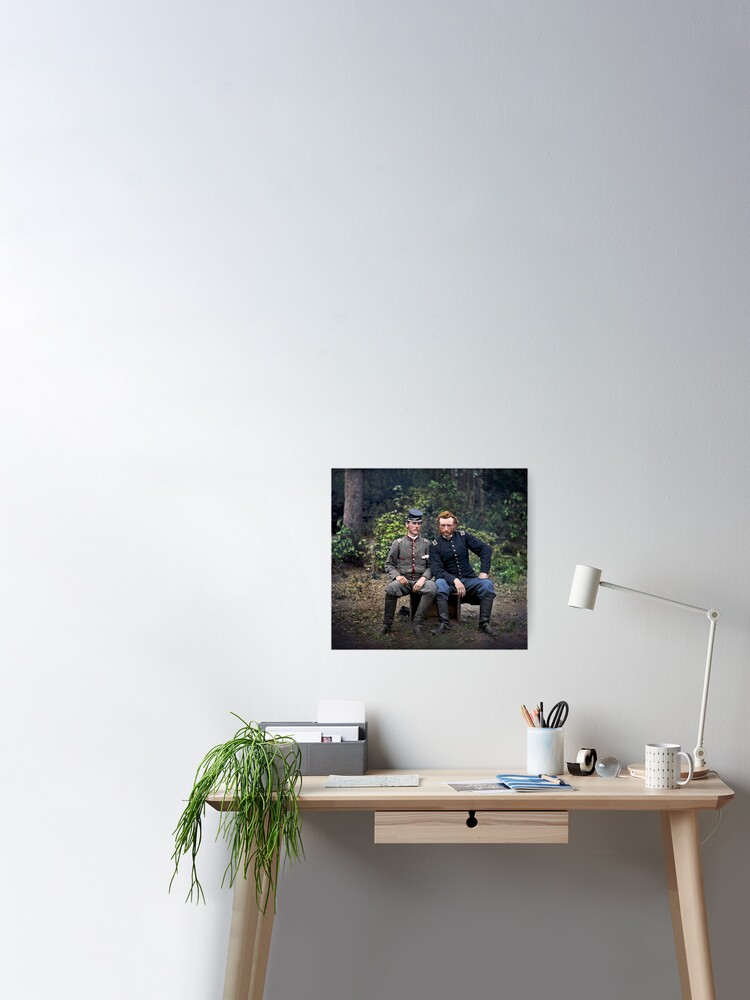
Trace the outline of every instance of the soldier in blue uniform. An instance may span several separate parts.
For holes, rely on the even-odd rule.
[[[410,594],[417,594],[421,596],[412,624],[413,631],[416,637],[421,639],[424,635],[424,618],[436,595],[436,586],[432,579],[430,564],[430,542],[420,536],[423,514],[421,510],[413,508],[408,511],[406,519],[406,534],[392,543],[385,565],[389,581],[386,587],[383,624],[380,631],[384,635],[392,631],[395,610],[398,598]]]
[[[489,545],[469,533],[457,530],[458,519],[451,511],[443,511],[438,516],[437,520],[440,537],[432,543],[430,553],[430,565],[437,589],[436,604],[440,621],[438,626],[431,631],[437,636],[451,628],[448,612],[448,597],[452,591],[469,602],[479,604],[479,630],[490,636],[494,635],[490,622],[495,593],[492,582],[489,578],[492,550]],[[481,565],[479,575],[474,571],[469,560],[469,551],[479,555]]]

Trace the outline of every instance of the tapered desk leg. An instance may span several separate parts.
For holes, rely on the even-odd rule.
[[[700,844],[697,812],[693,810],[662,813],[662,821],[668,889],[683,1000],[715,1000],[715,994],[700,857]]]
[[[233,907],[223,1000],[262,1000],[273,926],[274,906],[273,898],[269,899],[265,916],[257,906],[254,880],[238,876],[235,881]]]

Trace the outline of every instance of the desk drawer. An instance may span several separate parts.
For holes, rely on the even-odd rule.
[[[466,811],[444,812],[375,812],[374,839],[375,844],[402,844],[481,843],[500,844],[523,843],[568,843],[568,813],[564,811]]]

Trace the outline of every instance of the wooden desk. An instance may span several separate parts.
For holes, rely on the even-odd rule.
[[[374,813],[375,843],[567,843],[569,811],[644,811],[661,813],[667,882],[683,1000],[715,1000],[715,994],[701,869],[698,811],[720,809],[732,799],[735,793],[716,776],[692,782],[686,787],[665,791],[647,790],[642,780],[628,776],[609,781],[595,776],[582,778],[566,777],[576,791],[472,794],[454,792],[445,782],[493,780],[493,771],[422,771],[419,787],[325,789],[327,776],[304,777],[299,801],[302,811],[364,811]],[[253,881],[236,880],[224,1000],[262,1000],[273,922],[272,903],[264,917],[257,909]],[[210,803],[219,809],[219,797]]]

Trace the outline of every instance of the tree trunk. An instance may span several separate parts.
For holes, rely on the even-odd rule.
[[[471,470],[462,470],[460,476],[461,476],[460,485],[463,492],[466,498],[464,517],[466,519],[473,517],[476,507],[475,485],[473,476]]]
[[[343,522],[352,532],[357,537],[361,535],[363,526],[364,482],[364,469],[345,469],[344,507]]]

